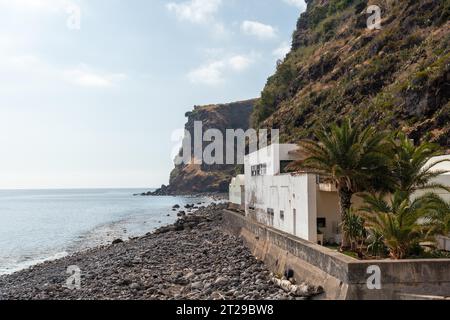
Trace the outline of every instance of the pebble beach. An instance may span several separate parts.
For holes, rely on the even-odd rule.
[[[221,211],[225,208],[226,204],[213,204],[186,215],[184,212],[175,224],[163,227],[152,233],[124,242],[119,239],[112,244],[82,252],[57,260],[47,262],[13,274],[0,277],[0,300],[170,300],[303,300],[318,293],[318,288],[307,286],[306,293],[300,296],[287,292],[273,283],[273,276],[263,263],[255,258],[245,246],[241,239],[223,232]],[[67,279],[71,276],[67,272],[69,266],[76,266],[81,272],[79,288],[67,288]]]

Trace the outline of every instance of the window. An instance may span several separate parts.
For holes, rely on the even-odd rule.
[[[326,218],[317,218],[317,227],[320,228],[326,228]]]
[[[267,209],[267,214],[272,217],[274,217],[274,210],[270,208]]]
[[[292,172],[292,170],[290,170],[287,168],[290,164],[294,162],[295,161],[280,161],[280,173],[282,174]]]
[[[265,164],[258,164],[260,165],[255,165],[251,167],[251,175],[254,176],[262,176],[267,174],[267,165]]]
[[[280,219],[284,220],[285,214],[284,216],[284,211],[282,210],[280,210]]]

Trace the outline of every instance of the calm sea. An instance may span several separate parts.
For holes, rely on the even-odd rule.
[[[28,190],[0,191],[0,275],[11,273],[50,259],[55,259],[82,250],[109,243],[118,238],[125,239],[146,234],[163,225],[173,223],[176,219],[176,213],[171,210],[175,204],[183,205],[201,202],[210,203],[211,199],[201,198],[175,197],[134,197],[133,194],[148,191],[141,189],[95,189],[90,190]]]

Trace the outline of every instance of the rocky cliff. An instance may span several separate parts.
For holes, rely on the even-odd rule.
[[[228,192],[228,187],[232,177],[241,171],[241,167],[233,165],[206,165],[184,164],[175,167],[170,175],[170,182],[169,186],[163,186],[155,194],[186,194],[210,192]],[[217,129],[221,131],[224,136],[227,129],[239,129],[248,130],[250,123],[250,118],[253,111],[256,100],[248,100],[234,103],[200,106],[195,106],[193,111],[186,113],[187,121],[185,128],[190,134],[192,139],[191,145],[193,155],[194,142],[194,121],[201,121],[203,125],[203,131],[210,129]],[[209,144],[206,141],[203,146],[204,148]],[[223,154],[226,158],[226,149]]]
[[[308,0],[307,11],[301,15],[293,36],[292,49],[284,61],[280,61],[275,74],[269,78],[252,118],[256,125],[280,128],[283,141],[295,142],[302,138],[311,136],[313,131],[348,116],[363,125],[374,124],[381,128],[401,129],[416,140],[428,139],[450,148],[450,22],[450,0],[378,0],[374,1],[360,0]],[[366,13],[369,5],[377,5],[381,10],[381,30],[367,28],[367,20],[372,14]]]

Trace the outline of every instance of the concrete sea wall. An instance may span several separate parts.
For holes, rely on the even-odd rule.
[[[298,238],[256,222],[235,212],[226,210],[223,212],[224,218],[224,224],[226,231],[232,234],[241,236],[246,244],[257,258],[262,260],[275,273],[282,275],[288,270],[293,270],[295,279],[300,282],[307,281],[324,287],[325,293],[318,299],[348,300],[371,299],[379,300],[392,299],[450,299],[450,259],[414,260],[403,260],[399,261],[385,260],[361,261],[307,241]]]

